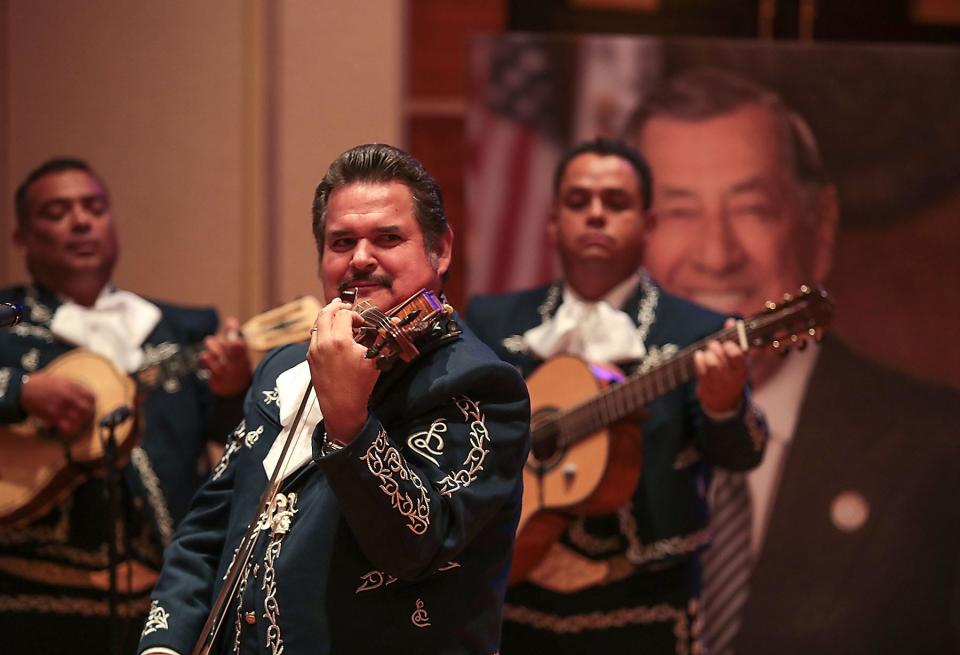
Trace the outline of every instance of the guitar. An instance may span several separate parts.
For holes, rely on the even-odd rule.
[[[107,358],[82,348],[73,349],[49,363],[42,372],[71,379],[88,387],[95,394],[95,411],[90,425],[81,433],[67,440],[32,420],[0,427],[0,526],[20,525],[41,516],[65,497],[86,478],[105,474],[104,453],[99,427],[103,420],[122,407],[136,408],[138,397],[162,386],[173,392],[182,378],[194,374],[203,375],[198,358],[203,350],[202,344],[195,344],[165,352],[161,349],[142,368],[128,376],[120,372]],[[321,305],[315,298],[306,296],[252,318],[243,324],[241,331],[253,364],[274,347],[307,339]],[[117,466],[125,465],[137,441],[140,431],[135,421],[122,421],[115,427],[114,434],[117,445]]]
[[[613,367],[591,364],[572,356],[557,356],[544,363],[526,380],[531,399],[531,449],[523,472],[524,486],[510,584],[524,580],[565,530],[572,516],[612,513],[627,502],[639,481],[642,457],[639,419],[650,402],[695,377],[694,354],[712,340],[736,342],[743,351],[768,345],[784,355],[792,346],[805,347],[807,337],[819,339],[831,320],[833,304],[822,288],[803,285],[796,296],[786,295],[780,304],[767,302],[763,311],[690,345],[646,370],[625,377]]]

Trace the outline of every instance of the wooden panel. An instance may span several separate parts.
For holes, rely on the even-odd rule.
[[[467,39],[474,34],[484,32],[496,32],[503,29],[505,11],[503,2],[487,0],[409,0],[409,94],[414,97],[463,96],[465,91],[465,58]]]
[[[446,288],[448,299],[460,311],[465,310],[464,285],[465,256],[464,193],[465,130],[463,118],[422,117],[409,120],[409,151],[420,160],[436,179],[442,190],[449,221],[455,233],[453,262]]]

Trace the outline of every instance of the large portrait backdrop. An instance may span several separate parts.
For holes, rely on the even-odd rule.
[[[937,47],[852,46],[586,36],[564,37],[515,34],[479,37],[471,44],[468,122],[466,284],[468,293],[512,290],[532,286],[557,276],[557,265],[544,231],[550,212],[552,170],[563,150],[573,142],[598,136],[621,136],[633,111],[663,81],[688,70],[706,67],[727,71],[769,89],[802,118],[821,154],[824,175],[836,191],[839,221],[825,284],[837,304],[833,330],[857,351],[916,376],[960,387],[960,351],[953,339],[960,326],[960,183],[960,48]]]

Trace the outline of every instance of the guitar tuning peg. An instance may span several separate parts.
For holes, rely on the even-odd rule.
[[[783,296],[783,300],[785,303],[789,303],[793,300],[793,296],[789,293],[785,293]]]
[[[770,312],[775,311],[777,308],[777,304],[769,300],[765,302],[764,306],[765,310],[770,311]]]

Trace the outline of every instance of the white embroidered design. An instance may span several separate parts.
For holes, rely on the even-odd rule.
[[[648,346],[646,355],[638,368],[638,372],[646,372],[658,366],[679,352],[679,347],[673,343],[666,343],[668,344]]]
[[[439,457],[443,452],[445,445],[444,441],[441,435],[447,431],[447,425],[445,419],[440,418],[433,421],[428,430],[411,434],[407,439],[407,445],[415,452],[439,466],[439,463],[434,456]]]
[[[489,434],[486,427],[484,416],[480,410],[478,403],[464,396],[455,401],[465,421],[469,421],[471,436],[470,440],[471,448],[464,460],[462,469],[451,473],[438,482],[441,494],[448,497],[458,490],[466,487],[476,480],[479,471],[483,470],[483,464],[490,451],[485,447],[489,442]]]
[[[226,445],[223,453],[212,473],[212,479],[216,480],[220,478],[227,468],[233,455],[241,448],[241,440],[246,430],[245,425],[245,419],[243,419],[235,429],[232,434]]]
[[[366,462],[368,469],[380,482],[379,489],[390,498],[391,506],[398,510],[407,520],[407,528],[416,535],[424,535],[429,527],[430,508],[428,495],[422,482],[413,470],[407,466],[400,452],[389,443],[385,430],[381,427],[377,436],[360,460]],[[408,492],[401,489],[397,478],[410,481],[417,493],[416,501]]]
[[[275,564],[280,555],[283,539],[290,530],[294,514],[298,511],[295,506],[297,499],[296,493],[283,494],[279,492],[268,510],[262,514],[257,528],[262,530],[269,528],[271,536],[267,546],[264,562],[264,575],[261,589],[266,591],[264,602],[264,616],[269,622],[266,645],[273,655],[280,655],[283,650],[283,639],[277,620],[279,613],[279,607],[276,597],[277,586]]]
[[[578,634],[588,630],[610,629],[632,625],[639,625],[655,623],[673,623],[673,632],[676,637],[676,654],[681,655],[689,654],[689,621],[686,610],[665,605],[627,607],[606,612],[593,612],[582,614],[562,616],[539,611],[534,609],[505,603],[503,615],[505,620],[531,626],[559,634]]]
[[[368,591],[387,586],[394,583],[399,579],[394,576],[388,575],[381,571],[377,570],[373,570],[361,576],[361,585],[354,591],[357,593]]]
[[[522,335],[511,335],[502,339],[502,345],[510,352],[518,354],[523,354],[529,351],[526,341]]]
[[[169,629],[169,612],[160,606],[158,600],[153,600],[151,604],[144,628],[141,634],[141,638],[160,630],[165,630]]]
[[[54,343],[54,337],[48,328],[41,326],[22,323],[9,329],[9,331],[19,337],[32,337],[37,338],[49,343]]]
[[[153,510],[162,542],[165,546],[170,543],[174,532],[173,520],[170,513],[157,475],[153,468],[148,455],[141,447],[135,447],[131,452],[131,461],[137,470],[147,492],[149,502]]]
[[[640,283],[643,299],[638,310],[637,319],[638,326],[637,333],[641,341],[645,343],[651,326],[655,319],[656,311],[659,300],[659,291],[645,270],[640,270]]]
[[[53,313],[47,306],[36,299],[36,288],[32,286],[27,290],[24,300],[24,304],[30,309],[30,320],[36,323],[49,323],[53,315]]]
[[[422,599],[418,598],[416,602],[416,608],[411,617],[411,621],[413,625],[419,628],[425,628],[431,626],[429,616],[424,607]]]
[[[248,431],[244,437],[244,443],[246,447],[251,448],[255,445],[259,438],[262,434],[264,430],[264,426],[262,425],[257,428],[258,429]]]
[[[21,365],[24,370],[30,371],[34,371],[38,368],[39,362],[39,349],[33,348],[23,355],[21,359]]]
[[[261,391],[264,397],[263,401],[265,405],[269,405],[274,404],[279,406],[278,400],[279,398],[279,394],[278,390],[275,386],[272,390]]]
[[[396,582],[398,578],[387,574],[382,571],[377,570],[373,570],[361,576],[361,583],[355,591],[355,593],[359,593],[376,589],[388,586]],[[452,561],[437,569],[436,574],[462,567],[457,561]]]
[[[9,384],[11,377],[11,370],[8,368],[0,368],[0,398],[4,398],[8,390]]]

